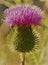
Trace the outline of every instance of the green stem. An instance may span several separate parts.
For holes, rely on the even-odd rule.
[[[22,65],[25,65],[25,53],[23,53],[23,58]]]
[[[21,60],[21,64],[19,65],[25,65],[25,53],[21,53],[20,56]]]

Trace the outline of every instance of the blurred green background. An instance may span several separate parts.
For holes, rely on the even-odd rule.
[[[26,61],[25,65],[48,65],[48,0],[0,0],[0,65],[20,65],[20,56],[18,52],[16,50],[15,52],[12,45],[10,45],[10,48],[6,42],[6,38],[8,34],[8,33],[10,30],[10,28],[7,24],[3,23],[3,13],[5,9],[14,5],[21,4],[29,4],[33,5],[33,4],[38,6],[42,9],[44,18],[42,21],[43,26],[34,27],[35,32],[36,32],[39,37],[39,45],[37,49],[36,49],[32,52],[26,54]]]

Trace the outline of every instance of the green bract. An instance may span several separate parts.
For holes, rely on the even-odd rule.
[[[33,50],[34,46],[36,45],[37,37],[33,31],[34,30],[30,27],[32,26],[26,26],[20,27],[18,26],[14,28],[13,29],[10,33],[7,40],[8,40],[8,43],[10,43],[14,45],[15,46],[15,50],[19,51],[20,52],[28,52],[32,50]]]

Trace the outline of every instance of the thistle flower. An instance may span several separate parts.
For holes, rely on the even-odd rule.
[[[12,25],[39,25],[41,23],[42,15],[41,9],[36,6],[32,5],[34,6],[28,5],[24,6],[26,5],[16,5],[18,6],[11,7],[5,10],[4,14],[5,18],[4,16],[4,22],[8,23]]]
[[[12,37],[10,37],[8,38],[12,40],[9,41],[8,39],[8,42],[13,43],[15,45],[15,49],[18,51],[23,52],[27,52],[31,51],[34,47],[37,41],[38,41],[37,38],[36,34],[33,32],[33,27],[32,29],[31,25],[40,25],[42,17],[42,13],[41,9],[36,6],[32,5],[34,6],[28,5],[19,5],[12,7],[6,10],[5,9],[4,16],[5,14],[4,22],[9,23],[10,26],[10,24],[13,25],[18,25],[20,26],[15,26],[15,30],[13,27],[14,32],[13,30],[13,34],[11,29],[11,31],[12,35],[8,35]],[[19,27],[22,26],[22,28]],[[17,27],[17,31],[16,29]],[[24,27],[24,25],[25,25],[25,26]],[[27,26],[26,27],[26,25],[27,25]],[[31,26],[28,26],[29,25]]]

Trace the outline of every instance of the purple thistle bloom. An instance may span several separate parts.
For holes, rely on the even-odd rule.
[[[42,17],[42,14],[41,9],[36,6],[32,5],[34,6],[28,5],[24,6],[26,5],[18,5],[16,6],[15,6],[5,10],[4,15],[5,15],[4,20],[4,22],[8,23],[12,25],[39,25],[41,21]]]

